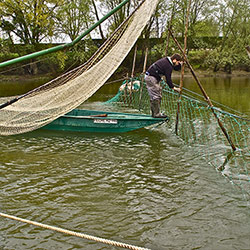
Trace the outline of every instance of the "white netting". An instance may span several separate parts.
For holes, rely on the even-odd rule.
[[[89,62],[88,70],[86,70],[74,77],[70,77],[78,71],[73,71],[65,76],[66,80],[63,84],[55,85],[51,84],[51,86],[40,90],[30,95],[25,96],[16,102],[4,108],[0,109],[0,135],[8,135],[22,133],[30,131],[46,125],[60,116],[70,111],[78,106],[91,96],[103,85],[119,66],[134,45],[154,11],[159,0],[145,0],[125,24],[126,28],[119,36],[119,31],[117,31],[119,37],[114,35],[115,44],[112,47],[102,59],[98,61],[95,56],[92,60],[94,62],[99,61],[93,65]],[[111,46],[112,42],[106,44],[106,46]]]

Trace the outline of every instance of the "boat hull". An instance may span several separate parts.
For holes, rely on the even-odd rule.
[[[131,131],[137,129],[154,125],[166,121],[166,119],[160,118],[154,118],[148,115],[134,114],[101,111],[85,110],[76,109],[58,118],[49,124],[43,127],[43,129],[58,130],[66,131],[89,132],[110,132],[108,133],[118,132],[118,133]]]

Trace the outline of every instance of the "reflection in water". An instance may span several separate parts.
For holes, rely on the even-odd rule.
[[[221,171],[225,170],[225,166],[227,165],[231,158],[234,154],[234,151],[230,151],[232,152],[229,152],[226,156],[224,161],[223,164],[217,167],[218,170]]]

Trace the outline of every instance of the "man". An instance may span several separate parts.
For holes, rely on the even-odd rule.
[[[157,61],[149,67],[146,73],[145,79],[150,99],[150,104],[152,115],[152,117],[159,118],[166,118],[167,116],[161,113],[160,112],[160,107],[162,96],[162,88],[160,85],[160,81],[163,75],[164,76],[166,77],[166,81],[169,87],[178,92],[180,92],[180,88],[174,87],[171,76],[172,74],[172,70],[180,70],[182,65],[183,61],[182,57],[178,54],[175,54],[170,57],[165,57]]]

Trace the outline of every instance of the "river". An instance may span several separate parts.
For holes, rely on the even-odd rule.
[[[152,130],[146,129],[120,134],[102,134],[70,133],[40,130],[21,135],[0,138],[0,181],[1,185],[0,200],[0,212],[42,223],[125,243],[157,250],[172,249],[216,249],[220,250],[249,249],[250,243],[250,207],[240,189],[233,185],[203,159],[194,148],[186,145],[165,126]],[[62,250],[81,249],[119,249],[108,245],[52,231],[4,218],[0,218],[0,249],[9,250],[58,249]],[[208,77],[201,80],[210,98],[247,115],[250,115],[250,78],[216,78]],[[101,103],[114,95],[118,89],[118,84],[110,84],[104,86],[81,107],[105,109]],[[21,94],[30,89],[31,85],[24,83],[0,83],[1,96]],[[193,91],[199,91],[194,81],[189,77],[185,82],[185,87]],[[12,91],[5,87],[11,85]]]

